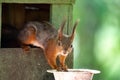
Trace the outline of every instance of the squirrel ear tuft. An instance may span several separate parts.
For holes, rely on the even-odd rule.
[[[76,27],[78,24],[80,20],[79,18],[75,23],[73,27],[73,29],[72,33],[70,37],[71,37],[71,40],[75,39],[74,38],[75,31]]]
[[[59,30],[58,31],[58,37],[61,38],[62,38],[63,34],[63,29],[66,23],[66,18],[65,18],[60,26]]]

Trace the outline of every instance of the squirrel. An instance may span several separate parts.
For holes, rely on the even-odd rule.
[[[21,47],[25,50],[29,50],[28,44],[29,46],[29,44],[42,48],[44,52],[44,53],[49,65],[50,65],[52,69],[55,69],[59,71],[68,71],[67,65],[65,65],[65,60],[68,54],[72,51],[73,47],[72,44],[74,37],[76,27],[79,21],[79,20],[76,21],[73,28],[72,33],[71,35],[67,35],[63,34],[63,29],[66,23],[66,19],[65,18],[60,26],[60,27],[57,31],[53,26],[53,25],[48,22],[39,22],[35,21],[31,22],[28,22],[20,32],[18,36],[19,41],[21,42],[23,46]],[[56,60],[57,57],[59,57],[59,64],[60,62],[59,66],[57,65]]]

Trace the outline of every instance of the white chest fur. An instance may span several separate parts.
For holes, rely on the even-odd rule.
[[[36,41],[33,41],[32,44],[33,45],[41,48],[44,49],[43,45],[42,45]]]
[[[67,51],[64,55],[64,51],[60,51],[62,52],[58,52],[58,55],[67,56],[68,54],[68,53]]]

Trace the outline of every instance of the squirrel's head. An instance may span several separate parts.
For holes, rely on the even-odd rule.
[[[60,52],[61,55],[66,55],[71,52],[73,48],[72,43],[74,38],[76,26],[78,25],[79,21],[79,19],[76,21],[73,27],[73,29],[71,35],[67,35],[63,34],[63,30],[66,23],[66,19],[65,19],[60,26],[60,28],[58,30],[57,42],[57,46],[61,49]]]

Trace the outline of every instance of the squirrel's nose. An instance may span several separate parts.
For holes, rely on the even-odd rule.
[[[64,51],[67,51],[67,48],[65,48]]]
[[[64,49],[63,53],[66,54],[67,50],[68,49]]]
[[[63,54],[66,54],[66,51],[64,51]]]

